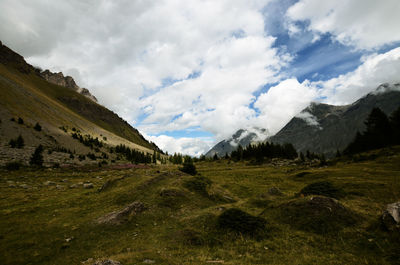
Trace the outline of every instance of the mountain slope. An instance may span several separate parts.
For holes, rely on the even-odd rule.
[[[307,150],[318,153],[322,153],[329,157],[334,156],[338,150],[343,150],[354,138],[357,131],[361,131],[365,130],[364,121],[374,107],[380,107],[388,116],[400,106],[400,84],[389,85],[384,83],[375,90],[352,104],[344,106],[336,106],[324,104],[313,103],[295,117],[283,128],[275,135],[269,138],[269,141],[277,143],[292,143],[297,150],[303,152]]]
[[[267,135],[266,129],[254,128],[250,128],[248,129],[240,129],[228,139],[222,141],[217,144],[212,148],[204,155],[207,157],[213,157],[216,153],[218,157],[222,157],[228,154],[228,155],[233,151],[240,145],[243,147],[248,146],[250,143],[263,140]]]
[[[72,130],[80,131],[84,135],[89,135],[94,138],[100,139],[111,146],[121,144],[152,154],[154,150],[160,151],[154,143],[148,142],[140,133],[116,114],[73,89],[50,83],[41,77],[41,72],[25,62],[22,57],[0,43],[0,124],[0,144],[3,152],[0,156],[5,156],[9,140],[21,134],[25,140],[28,149],[41,144],[50,147],[64,147],[85,154],[92,151],[71,137]],[[35,131],[33,127],[37,122],[44,128],[40,131]],[[10,120],[21,117],[24,124],[19,124]]]

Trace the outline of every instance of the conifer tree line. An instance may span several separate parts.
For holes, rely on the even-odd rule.
[[[152,156],[149,154],[148,153],[146,154],[143,152],[132,149],[122,144],[115,146],[115,152],[120,154],[124,155],[127,160],[137,164],[138,163],[152,163]]]
[[[353,141],[347,146],[343,152],[343,154],[348,155],[354,154],[371,150],[385,147],[400,144],[400,107],[392,113],[389,118],[380,108],[374,108],[369,115],[364,123],[365,123],[366,127],[365,131],[361,133],[357,132],[355,137]]]
[[[266,142],[264,143],[260,143],[256,145],[250,145],[245,148],[243,148],[240,144],[237,149],[231,153],[231,158],[235,160],[245,160],[256,159],[257,161],[261,161],[265,158],[275,158],[294,159],[298,157],[297,151],[292,144],[288,143],[282,145]]]

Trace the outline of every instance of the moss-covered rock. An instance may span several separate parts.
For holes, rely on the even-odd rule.
[[[336,232],[347,226],[351,226],[357,223],[357,215],[345,207],[336,200],[336,199],[319,196],[297,199],[284,204],[279,207],[280,211],[280,221],[290,225],[296,229],[313,232],[321,234]]]

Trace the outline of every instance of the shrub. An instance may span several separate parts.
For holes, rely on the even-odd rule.
[[[244,234],[252,236],[259,236],[264,234],[267,222],[264,218],[253,216],[239,209],[235,208],[232,208],[227,210],[220,215],[217,220],[217,224],[220,229],[228,230],[237,233]]]
[[[30,159],[30,165],[36,166],[40,166],[40,168],[43,164],[43,154],[42,156],[43,150],[43,146],[41,145],[39,145],[35,150],[33,154]]]
[[[16,148],[16,146],[17,144],[15,139],[11,139],[9,142],[10,147],[12,148]]]
[[[19,148],[23,148],[24,146],[24,140],[21,135],[19,135],[16,140],[16,147]]]
[[[207,195],[208,196],[207,188],[210,186],[211,186],[211,180],[205,177],[197,176],[187,180],[183,183],[184,187],[191,191],[199,193],[203,195]]]
[[[320,195],[328,197],[336,198],[337,199],[344,196],[344,191],[334,186],[331,182],[325,181],[320,181],[322,182],[317,182],[310,184],[303,188],[300,192],[300,194],[307,195]]]
[[[197,173],[197,171],[195,165],[192,163],[188,164],[190,163],[187,163],[183,164],[183,167],[180,167],[179,170],[185,173],[192,175],[196,175]]]
[[[42,129],[41,125],[37,122],[34,127],[35,130],[37,131],[41,131]]]
[[[20,134],[16,139],[11,139],[9,142],[9,146],[10,144],[11,148],[23,148],[24,146],[24,140]]]
[[[17,161],[12,161],[14,162],[10,162],[6,163],[5,168],[10,171],[17,170],[19,170],[22,165],[21,162]]]

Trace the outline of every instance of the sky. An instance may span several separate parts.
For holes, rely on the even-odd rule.
[[[341,0],[331,1],[309,0],[68,0],[0,0],[0,41],[19,53],[32,65],[73,76],[79,86],[88,88],[101,104],[116,112],[162,149],[171,153],[177,152],[197,156],[208,151],[215,144],[242,128],[266,128],[269,135],[275,134],[294,116],[314,101],[332,104],[349,104],[386,82],[393,83],[400,82],[400,2],[396,0]]]

